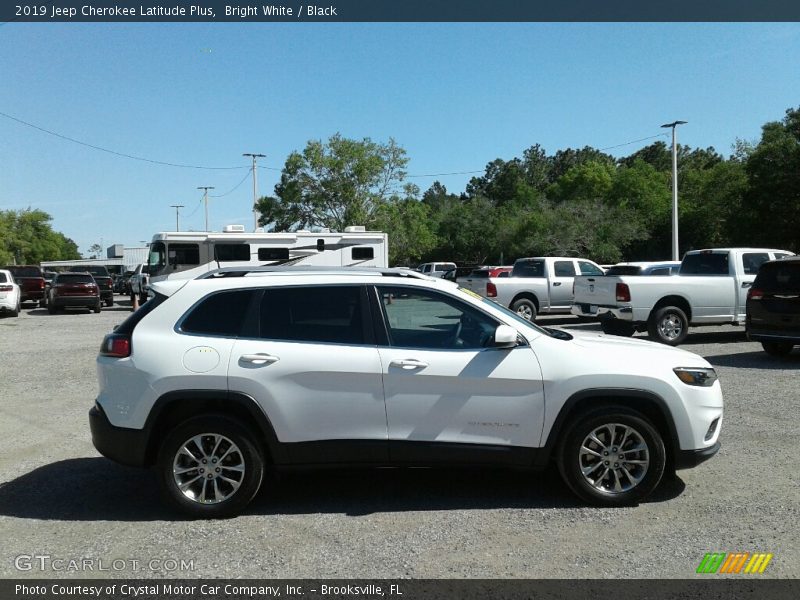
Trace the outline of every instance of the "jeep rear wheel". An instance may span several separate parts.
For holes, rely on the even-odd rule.
[[[560,472],[564,480],[574,493],[589,503],[610,506],[622,506],[635,504],[647,497],[658,485],[664,473],[666,458],[664,443],[659,433],[642,415],[621,407],[614,407],[602,412],[595,412],[577,420],[568,430],[561,445],[558,459]]]
[[[221,415],[205,415],[185,421],[168,434],[159,453],[158,466],[161,483],[170,502],[182,511],[192,516],[204,518],[217,518],[235,515],[247,506],[260,488],[264,472],[264,459],[250,431],[237,421]]]

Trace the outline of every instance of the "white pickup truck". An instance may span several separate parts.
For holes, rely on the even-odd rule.
[[[149,286],[149,272],[147,263],[143,263],[138,265],[131,276],[129,281],[130,289],[130,299],[133,304],[134,296],[138,296],[140,303],[144,303],[147,299]]]
[[[678,275],[669,277],[657,276],[584,276],[575,278],[574,303],[570,312],[577,316],[599,318],[604,333],[629,336],[638,331],[647,331],[652,339],[670,345],[678,345],[685,339],[690,325],[732,324],[739,325],[744,324],[747,292],[763,262],[793,254],[785,250],[750,248],[722,248],[690,251],[684,256]]]
[[[523,318],[533,321],[537,314],[558,313],[569,313],[573,298],[573,281],[576,275],[602,276],[604,272],[597,264],[589,260],[566,257],[534,257],[517,259],[508,277],[491,277],[486,280],[485,288],[472,290],[514,311]]]

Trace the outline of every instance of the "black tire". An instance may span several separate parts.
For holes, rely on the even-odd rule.
[[[633,336],[635,332],[635,329],[632,324],[623,321],[613,320],[605,320],[600,322],[601,329],[605,334],[618,336],[629,337]]]
[[[49,303],[48,306],[48,311],[50,315],[56,314],[57,310],[57,308],[53,303]]]
[[[12,316],[14,317],[18,317],[21,309],[20,307],[20,303],[19,300],[16,304],[15,308],[12,312]]]
[[[654,311],[648,320],[647,327],[649,336],[654,340],[667,345],[676,346],[683,342],[688,334],[689,322],[685,312],[681,309],[675,306],[664,306]]]
[[[105,300],[105,303],[106,307],[112,307],[114,303],[114,302],[113,298],[109,298]]]
[[[767,354],[774,356],[788,356],[792,351],[794,345],[790,342],[762,342],[762,347]]]
[[[568,426],[560,444],[557,459],[560,473],[568,487],[580,498],[592,504],[607,506],[626,506],[636,504],[646,498],[658,485],[664,473],[666,462],[666,453],[663,439],[657,430],[642,414],[624,407],[609,407],[580,416]],[[637,447],[643,442],[646,447],[646,455],[641,451],[624,453],[627,460],[640,460],[646,456],[649,463],[646,467],[623,462],[615,463],[610,460],[607,469],[605,465],[598,465],[597,471],[606,469],[602,476],[597,476],[591,472],[585,477],[582,469],[593,466],[592,460],[607,462],[602,458],[594,459],[592,454],[581,455],[580,449],[591,433],[603,428],[606,425],[614,425],[616,433],[614,440],[619,444],[625,432],[623,427],[630,428],[634,433],[629,433],[623,447],[618,449]],[[626,465],[633,478],[626,477],[622,466],[616,471],[624,473],[621,477],[613,476],[612,470],[615,464]],[[607,432],[605,437],[595,436],[612,449],[618,447],[608,440],[610,436]],[[614,491],[612,484],[616,481],[620,482],[622,491]],[[592,477],[599,481],[599,486],[594,485],[586,477]],[[614,454],[609,449],[609,460]],[[610,432],[610,428],[603,431]]]
[[[129,296],[130,300],[130,303],[133,304],[135,300],[135,295],[132,291]]]
[[[226,416],[209,414],[192,418],[180,424],[166,436],[159,452],[157,466],[162,487],[170,503],[186,514],[200,518],[220,518],[236,515],[246,507],[258,492],[264,476],[264,458],[253,434],[238,421]],[[177,461],[187,461],[186,455],[180,454],[180,449],[196,436],[201,436],[207,452],[214,442],[212,436],[220,436],[228,440],[221,442],[220,453],[225,451],[227,442],[231,442],[238,449],[228,454],[228,458],[237,464],[243,464],[244,471],[235,489],[220,478],[218,488],[222,494],[231,493],[226,497],[213,503],[203,503],[190,497],[191,493],[200,494],[197,483],[188,487],[186,495],[180,488],[173,471],[173,464]],[[199,465],[195,473],[190,472],[184,477],[200,477],[199,468],[204,468],[198,460],[184,466],[189,468],[194,464]],[[228,475],[237,479],[236,471],[229,471]],[[212,489],[209,493],[217,493]]]
[[[38,305],[39,308],[44,308],[47,306],[47,302],[46,298],[43,298],[39,300]]]
[[[523,318],[532,322],[535,321],[537,314],[537,308],[535,303],[531,300],[527,298],[521,298],[512,303],[511,310],[513,311]]]
[[[98,301],[97,305],[92,309],[95,314],[99,314],[101,311],[101,305],[99,301]]]

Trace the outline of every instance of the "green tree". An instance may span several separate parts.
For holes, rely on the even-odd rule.
[[[783,247],[795,251],[800,250],[800,108],[787,110],[784,120],[764,124],[760,141],[747,158],[746,169],[749,184],[743,199],[743,210],[738,227],[740,239],[746,234],[752,245],[759,244],[772,247]]]
[[[309,141],[302,153],[292,152],[287,159],[279,182],[275,187],[275,196],[261,198],[255,206],[260,213],[259,223],[278,231],[311,227],[322,227],[341,232],[347,225],[365,225],[372,221],[379,207],[400,192],[400,186],[406,175],[405,168],[408,161],[405,151],[391,138],[387,144],[377,143],[368,138],[357,140],[345,138],[337,133],[326,142],[319,140]]]
[[[81,258],[77,246],[73,241],[62,234],[53,230],[50,224],[52,217],[42,210],[30,209],[15,211],[0,211],[0,263],[35,264],[48,260],[68,260]]]

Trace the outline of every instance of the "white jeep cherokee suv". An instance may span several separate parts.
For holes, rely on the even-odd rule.
[[[100,393],[89,415],[94,446],[104,455],[125,465],[156,465],[168,499],[194,516],[215,517],[239,513],[260,489],[265,470],[314,465],[387,466],[500,465],[542,469],[555,460],[567,485],[586,502],[625,506],[642,500],[657,487],[665,471],[694,466],[716,454],[724,401],[715,372],[703,358],[685,351],[645,341],[539,327],[491,301],[444,281],[402,269],[263,267],[252,269],[222,269],[195,279],[152,284],[153,297],[104,339],[97,361]]]

